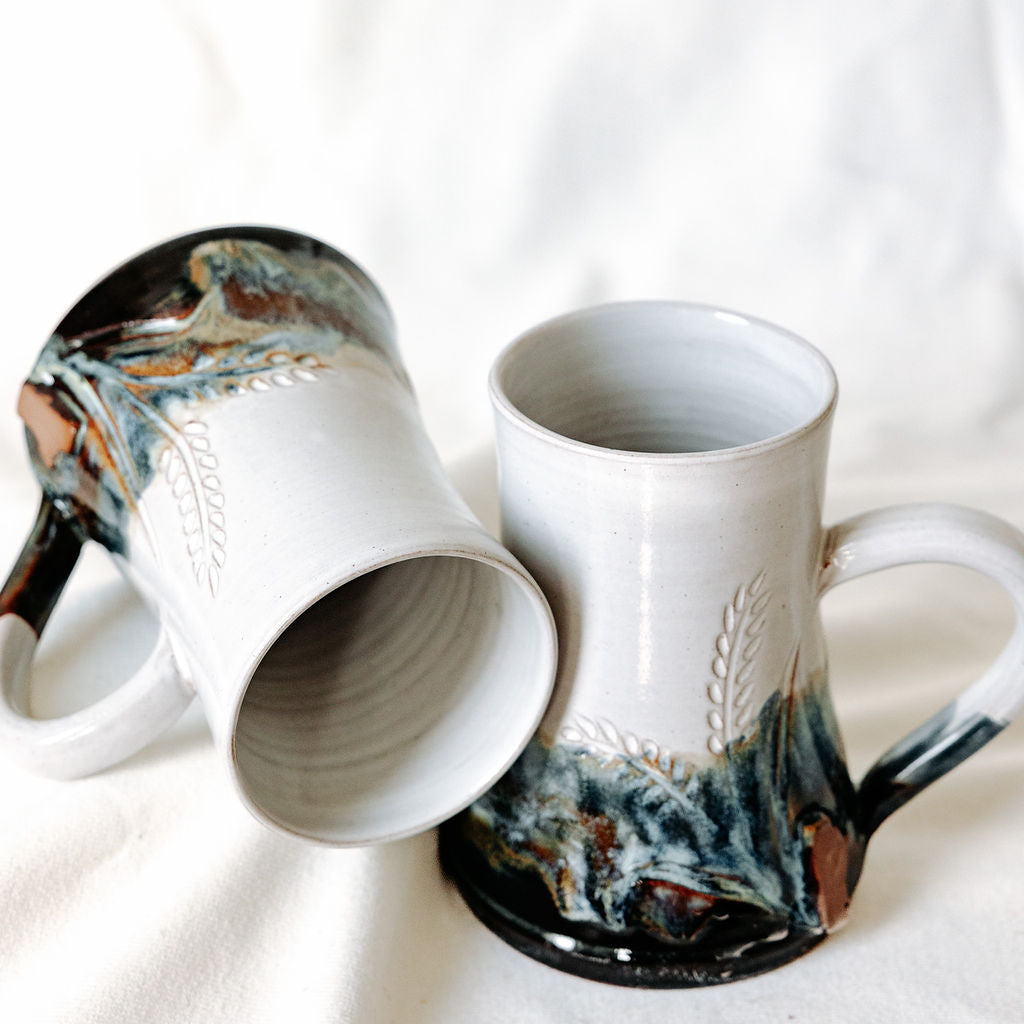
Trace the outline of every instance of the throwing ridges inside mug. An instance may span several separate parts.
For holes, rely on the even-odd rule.
[[[869,513],[827,530],[821,526],[826,457],[837,388],[831,366],[813,347],[781,328],[738,314],[676,302],[611,305],[567,315],[529,331],[501,354],[491,378],[500,463],[503,538],[546,590],[559,629],[560,657],[555,693],[537,734],[508,774],[443,832],[445,860],[473,910],[509,942],[542,961],[590,977],[633,985],[694,985],[725,981],[769,969],[806,951],[844,921],[871,833],[887,815],[998,732],[1024,701],[1024,536],[984,513],[948,506],[912,506]],[[828,587],[885,566],[925,560],[956,562],[985,572],[1007,588],[1018,609],[1018,630],[992,669],[963,696],[882,757],[857,788],[850,779],[830,698],[818,600]]]
[[[261,820],[294,834],[334,844],[380,841],[428,828],[463,806],[506,769],[535,727],[550,692],[556,642],[546,602],[521,565],[486,533],[451,486],[425,433],[395,341],[391,315],[375,284],[343,254],[307,236],[274,228],[233,227],[185,235],[141,254],[104,278],[61,320],[24,387],[19,407],[44,499],[35,529],[0,596],[0,745],[33,769],[60,776],[84,775],[129,756],[171,723],[198,690],[216,740],[244,802]],[[29,716],[30,657],[85,540],[103,544],[158,615],[162,634],[146,666],[109,697],[73,716],[41,722]]]

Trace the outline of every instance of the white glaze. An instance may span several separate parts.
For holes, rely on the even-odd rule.
[[[991,671],[950,709],[956,722],[975,712],[1004,723],[1023,701],[1024,538],[1016,529],[983,514],[946,506],[914,506],[871,513],[824,532],[821,523],[826,457],[837,388],[832,368],[814,348],[782,328],[739,314],[680,303],[639,301],[582,310],[540,325],[513,342],[499,358],[490,377],[500,462],[503,539],[537,578],[548,597],[559,629],[560,657],[555,693],[540,730],[542,740],[593,747],[671,750],[694,762],[710,761],[750,723],[749,712],[729,703],[742,688],[745,708],[757,710],[774,691],[825,676],[826,655],[817,605],[823,588],[868,571],[913,561],[952,561],[986,572],[1008,589],[1018,608],[1018,631]]]
[[[157,612],[163,627],[157,649],[135,678],[104,700],[68,718],[40,721],[28,717],[27,693],[35,634],[16,614],[0,619],[0,746],[32,770],[66,779],[96,771],[129,756],[170,724],[198,691],[217,745],[244,802],[261,821],[291,834],[337,846],[379,842],[421,831],[459,811],[502,774],[534,731],[551,692],[556,644],[550,613],[540,591],[515,559],[487,534],[449,483],[423,428],[412,392],[375,353],[349,345],[339,368],[223,401],[183,405],[173,424],[203,489],[201,530],[194,510],[182,513],[182,468],[166,462],[142,494],[128,524],[129,558],[121,567]]]

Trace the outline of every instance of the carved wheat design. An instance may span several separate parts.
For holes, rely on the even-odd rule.
[[[631,732],[622,732],[606,718],[594,720],[582,715],[577,715],[574,724],[562,728],[560,738],[566,743],[583,747],[607,757],[626,759],[648,774],[656,774],[669,781],[675,781],[688,766],[688,762],[670,751],[664,750],[653,740],[642,738]]]
[[[708,742],[710,752],[721,755],[730,741],[740,736],[752,721],[754,710],[752,702],[756,656],[763,642],[763,632],[767,619],[767,608],[771,595],[765,587],[766,573],[762,572],[748,585],[740,586],[723,613],[723,631],[718,635],[712,667],[714,679],[708,686],[708,696],[713,706],[706,717],[711,730]]]
[[[132,397],[132,401],[168,443],[159,456],[158,468],[163,474],[177,503],[194,575],[198,584],[207,586],[212,597],[217,595],[227,552],[225,496],[219,474],[220,462],[212,448],[207,424],[196,418],[190,420],[180,429],[150,406]],[[258,368],[248,375],[230,375],[207,384],[196,397],[237,397],[316,380],[318,374],[330,371],[314,356],[304,356],[296,360],[282,353],[274,353],[269,358],[266,373]]]
[[[79,330],[71,336],[51,335],[27,383],[72,432],[58,434],[59,448],[50,459],[32,457],[41,481],[53,501],[73,501],[85,532],[119,554],[127,555],[133,515],[148,540],[155,560],[161,560],[161,546],[141,497],[151,482],[162,477],[174,495],[197,582],[216,594],[226,554],[224,492],[217,473],[228,468],[211,449],[200,404],[301,385],[341,371],[356,347],[383,361],[404,385],[409,384],[391,343],[387,311],[342,260],[293,252],[254,239],[222,237],[195,244],[177,269],[162,262],[146,307],[137,309],[138,319],[120,319],[112,304],[77,309]],[[159,296],[155,289],[166,269],[166,292]]]
[[[171,446],[163,451],[159,465],[176,501],[196,582],[207,585],[212,596],[218,593],[221,571],[226,561],[225,498],[218,472],[219,460],[211,449],[207,424],[195,419],[186,423],[174,438]]]
[[[237,365],[226,369],[203,356],[196,360],[192,374],[168,379],[168,386],[190,390],[195,399],[209,399],[225,397],[238,397],[251,393],[264,393],[277,388],[288,388],[297,384],[314,382],[322,375],[334,374],[334,370],[314,355],[308,354],[296,358],[279,351],[268,354],[258,353],[256,358],[239,360]]]

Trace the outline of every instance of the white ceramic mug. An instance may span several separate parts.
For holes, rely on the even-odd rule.
[[[361,270],[340,253],[306,236],[275,228],[221,228],[175,239],[129,260],[86,294],[61,322],[24,387],[20,407],[43,500],[38,523],[0,597],[0,748],[33,770],[67,778],[90,773],[123,759],[166,729],[199,692],[215,741],[246,805],[264,822],[293,834],[338,846],[392,839],[428,828],[463,807],[506,769],[531,735],[550,695],[556,642],[547,604],[519,563],[485,532],[448,481],[425,432],[395,344],[392,318],[378,290]],[[30,717],[31,662],[39,635],[86,539],[103,543],[160,618],[159,643],[137,675],[102,701],[68,717],[42,721]]]
[[[572,314],[533,328],[502,353],[490,378],[497,425],[504,541],[533,573],[551,602],[559,632],[559,668],[553,700],[536,737],[507,776],[444,831],[444,858],[475,913],[512,944],[547,963],[608,982],[657,986],[710,984],[767,970],[807,950],[844,921],[869,837],[886,816],[997,733],[1024,702],[1024,536],[984,513],[937,504],[874,511],[825,530],[821,524],[826,458],[837,387],[832,370],[820,352],[781,328],[735,313],[679,303],[653,302],[605,306]],[[980,570],[1006,587],[1017,609],[1017,630],[992,669],[963,695],[883,756],[856,788],[850,780],[829,694],[818,600],[838,583],[877,569],[918,561],[951,562]]]

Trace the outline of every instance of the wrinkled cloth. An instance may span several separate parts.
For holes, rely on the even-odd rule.
[[[173,234],[231,221],[280,224],[320,236],[361,262],[388,296],[428,429],[459,487],[492,529],[498,524],[486,371],[502,344],[541,319],[586,304],[632,298],[675,298],[712,303],[774,320],[806,336],[832,359],[841,382],[826,509],[830,521],[879,504],[928,499],[976,505],[1024,526],[1024,17],[1016,0],[816,2],[722,0],[489,4],[458,0],[297,0],[279,12],[236,1],[20,4],[5,16],[3,212],[4,360],[0,368],[0,566],[14,563],[39,501],[14,410],[20,383],[59,316],[89,284],[131,254]],[[1024,1017],[1024,722],[1019,722],[885,823],[873,841],[847,926],[806,957],[762,977],[707,990],[652,992],[615,988],[554,971],[519,955],[476,922],[438,868],[434,833],[379,848],[330,851],[266,831],[239,805],[197,705],[165,736],[123,764],[78,782],[43,781],[0,761],[0,1020],[14,1024],[431,1022],[812,1021],[1018,1021]],[[856,581],[824,600],[836,702],[854,775],[982,672],[1011,632],[1013,611],[999,587],[962,569],[915,566]],[[37,713],[58,714],[88,703],[142,663],[156,624],[101,550],[89,551],[45,633],[35,667]]]

